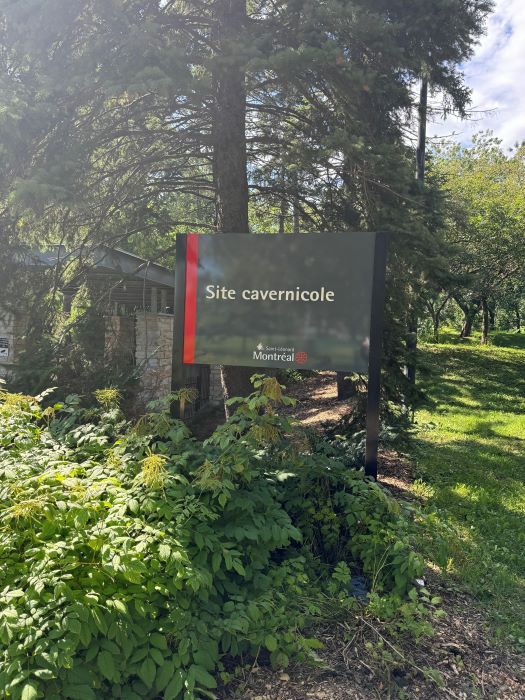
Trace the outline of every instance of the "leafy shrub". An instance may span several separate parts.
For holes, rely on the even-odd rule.
[[[322,590],[323,577],[339,590],[352,576],[343,559],[361,567],[373,581],[375,590],[405,595],[421,565],[404,537],[399,511],[381,490],[347,465],[348,450],[329,443],[314,452],[275,409],[279,403],[289,403],[277,381],[257,376],[252,396],[236,400],[236,414],[204,443],[193,440],[184,424],[164,414],[148,414],[134,427],[127,423],[110,395],[99,394],[100,409],[80,409],[75,396],[45,411],[32,397],[1,395],[0,512],[0,697],[27,700],[38,697],[83,700],[212,697],[224,656],[267,654],[275,667],[285,667],[291,654],[305,653],[310,643],[297,633],[305,625],[305,601]]]
[[[284,494],[284,505],[294,524],[301,532],[308,550],[318,563],[335,566],[339,561],[351,561],[370,579],[372,591],[382,593],[387,592],[404,596],[412,588],[414,579],[420,575],[423,567],[423,560],[409,547],[409,521],[405,518],[399,503],[388,496],[377,484],[364,480],[361,473],[349,465],[346,459],[348,450],[328,442],[321,451],[302,455],[300,467],[288,481]]]

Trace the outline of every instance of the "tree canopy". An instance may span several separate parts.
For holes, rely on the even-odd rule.
[[[470,321],[473,314],[482,308],[485,316],[483,339],[486,343],[489,306],[501,303],[519,306],[519,297],[523,295],[523,280],[525,269],[525,149],[523,145],[505,153],[500,141],[489,134],[475,136],[472,145],[455,144],[439,148],[432,158],[432,172],[445,190],[448,201],[444,235],[452,253],[448,263],[454,278],[448,286],[450,293],[465,312],[466,321]]]
[[[113,0],[0,0],[0,139],[2,146],[0,193],[3,250],[63,243],[84,253],[97,243],[123,244],[152,258],[170,259],[174,233],[190,229],[201,231],[383,229],[396,231],[391,260],[390,355],[401,353],[407,295],[414,294],[413,282],[442,262],[433,231],[435,217],[432,196],[414,183],[414,151],[407,139],[414,122],[417,81],[424,75],[460,113],[467,105],[469,94],[459,67],[471,54],[492,4],[487,0],[274,0]]]

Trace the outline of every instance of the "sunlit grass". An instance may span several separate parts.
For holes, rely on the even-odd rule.
[[[525,647],[525,338],[509,334],[497,334],[492,345],[481,347],[474,340],[465,344],[449,343],[421,347],[421,384],[432,404],[417,412],[417,422],[422,426],[416,450],[416,474],[418,481],[414,488],[415,494],[422,497],[427,509],[437,511],[439,521],[449,526],[443,542],[430,547],[430,555],[470,588],[486,608],[496,636],[511,639],[516,645]]]

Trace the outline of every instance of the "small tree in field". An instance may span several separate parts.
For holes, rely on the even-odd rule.
[[[440,178],[450,203],[446,237],[453,250],[451,264],[464,283],[451,288],[451,294],[464,312],[463,337],[469,337],[475,315],[482,310],[482,343],[487,343],[493,308],[522,277],[525,264],[525,193],[523,186],[525,179],[525,147],[521,146],[507,154],[503,150],[500,141],[489,134],[482,134],[475,137],[471,146],[454,145],[439,149],[433,162],[433,173]]]

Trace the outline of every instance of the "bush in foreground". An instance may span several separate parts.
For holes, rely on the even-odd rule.
[[[79,700],[212,697],[219,673],[226,680],[223,658],[268,655],[273,666],[284,667],[291,655],[306,655],[315,642],[300,635],[325,591],[337,592],[342,605],[348,597],[352,569],[359,569],[370,581],[375,593],[397,601],[409,593],[423,563],[409,548],[399,506],[348,464],[353,457],[347,446],[321,442],[315,448],[275,411],[278,404],[289,402],[276,381],[258,376],[252,396],[237,400],[237,413],[205,442],[194,441],[185,425],[163,413],[149,414],[131,427],[118,409],[118,394],[112,390],[97,392],[100,409],[80,409],[75,397],[44,411],[38,398],[4,393],[0,397],[0,528],[0,697],[28,700],[41,697]]]

